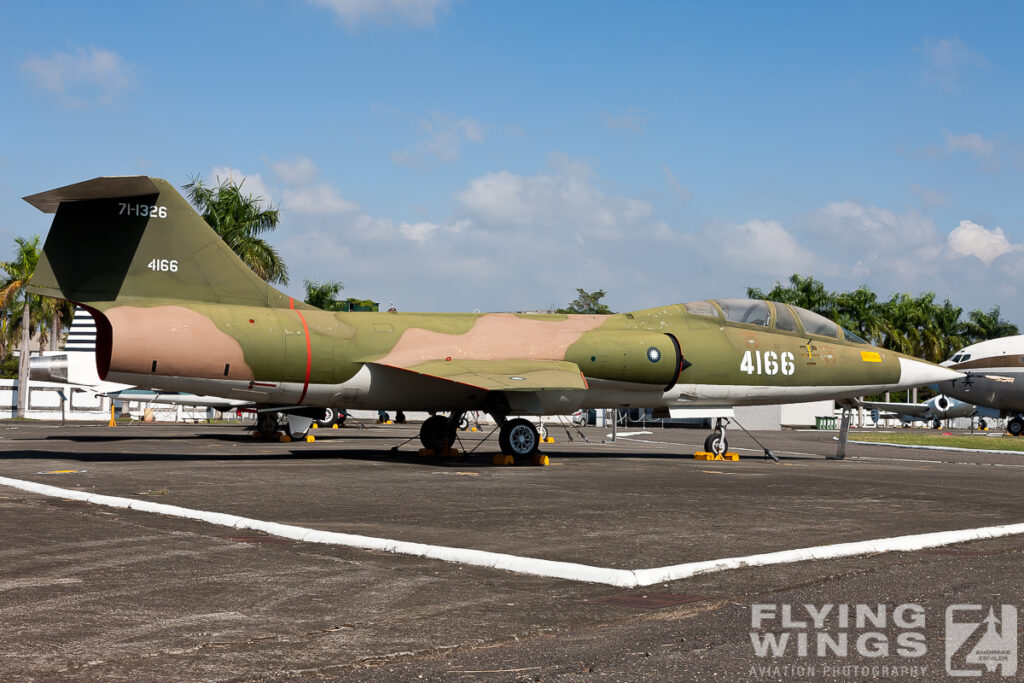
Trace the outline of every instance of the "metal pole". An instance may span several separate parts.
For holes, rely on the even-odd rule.
[[[827,458],[840,460],[844,459],[846,454],[846,449],[850,425],[851,409],[848,407],[843,407],[841,417],[840,431],[836,454],[834,458]]]

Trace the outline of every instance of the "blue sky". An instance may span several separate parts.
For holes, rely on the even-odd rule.
[[[966,309],[999,307],[1024,327],[1024,240],[1021,22],[1024,6],[1012,3],[868,3],[485,2],[472,0],[223,0],[212,3],[5,3],[0,58],[0,127],[0,259],[16,235],[45,234],[50,220],[19,197],[99,175],[150,174],[184,185],[193,175],[234,177],[281,209],[282,221],[272,238],[291,270],[290,294],[301,295],[303,279],[343,281],[346,295],[395,303],[400,310],[524,310],[567,304],[577,287],[606,290],[613,309],[628,310],[709,297],[739,296],[796,272],[813,275],[835,290],[866,284],[880,293],[934,291]]]

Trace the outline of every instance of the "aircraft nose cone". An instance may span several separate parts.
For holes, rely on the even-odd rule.
[[[964,377],[964,373],[927,362],[910,358],[900,357],[900,375],[899,384],[901,388],[906,388],[939,383]]]

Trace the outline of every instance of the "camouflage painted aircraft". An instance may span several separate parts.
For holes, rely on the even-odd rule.
[[[222,396],[266,406],[264,428],[275,428],[278,412],[289,415],[289,428],[299,432],[317,407],[446,411],[425,421],[419,435],[426,448],[443,449],[454,443],[456,425],[465,410],[487,411],[500,424],[499,443],[504,453],[525,457],[538,451],[537,427],[521,415],[569,414],[580,408],[676,408],[784,403],[860,396],[952,379],[961,373],[869,345],[818,314],[783,304],[741,299],[707,300],[612,315],[445,314],[322,311],[280,293],[249,270],[169,182],[154,177],[101,177],[24,198],[55,217],[29,290],[37,294],[67,299],[89,308],[97,323],[97,369],[101,379],[150,388]],[[717,431],[716,451],[725,448],[724,432]]]

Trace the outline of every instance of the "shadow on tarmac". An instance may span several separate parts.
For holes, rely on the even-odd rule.
[[[298,448],[291,446],[275,452],[205,453],[190,452],[168,453],[114,452],[75,452],[29,449],[0,452],[0,461],[24,459],[67,460],[82,462],[219,462],[324,460],[397,463],[419,465],[431,468],[443,468],[467,466],[480,467],[508,467],[493,463],[492,458],[498,451],[497,447],[483,447],[475,453],[464,452],[458,456],[444,457],[423,457],[411,445],[405,450],[391,450],[390,446],[377,449],[341,450],[304,449],[301,444]],[[544,450],[554,463],[600,459],[674,460],[682,463],[706,467],[725,463],[697,460],[688,453],[605,450],[601,452],[563,452]],[[219,437],[216,441],[242,443],[257,449],[282,446],[274,442],[262,442],[245,437]],[[119,441],[116,437],[97,437],[66,439],[80,443],[109,443]],[[772,463],[760,455],[740,455],[740,461]],[[787,461],[819,460],[818,457],[780,455],[780,460]],[[533,466],[528,460],[522,460],[514,466]],[[388,440],[387,437],[366,437],[377,441]]]

